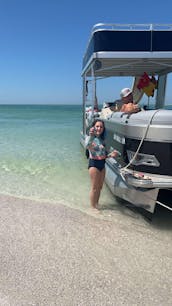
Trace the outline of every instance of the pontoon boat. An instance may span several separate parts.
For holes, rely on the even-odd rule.
[[[85,138],[94,119],[101,117],[101,110],[97,100],[98,95],[97,90],[97,82],[104,79],[116,76],[121,77],[133,77],[133,94],[136,102],[141,104],[142,110],[137,113],[123,113],[117,110],[103,119],[105,123],[107,139],[107,148],[108,152],[116,148],[122,155],[116,159],[110,158],[106,159],[106,176],[105,181],[113,194],[145,210],[152,215],[155,211],[156,205],[162,205],[171,211],[172,193],[172,110],[169,110],[165,104],[165,99],[167,79],[172,71],[172,25],[155,25],[149,24],[140,25],[98,24],[93,27],[83,61],[82,73],[83,83],[83,128],[81,134],[81,143],[85,149]],[[91,90],[92,102],[88,101],[88,86]],[[147,105],[142,105],[142,100],[145,96],[149,98]],[[151,105],[150,100],[153,95],[155,104]]]

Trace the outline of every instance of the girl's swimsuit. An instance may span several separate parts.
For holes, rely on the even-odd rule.
[[[93,159],[89,159],[88,168],[89,170],[90,167],[94,167],[98,169],[100,171],[102,171],[105,167],[105,159],[99,160]]]
[[[97,168],[100,172],[101,171],[104,169],[105,165],[105,160],[107,156],[106,151],[104,140],[100,137],[93,136],[89,136],[88,138],[86,147],[89,149],[89,161],[88,168],[93,167]]]

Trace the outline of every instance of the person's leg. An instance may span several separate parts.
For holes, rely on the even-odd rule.
[[[102,189],[105,177],[105,168],[101,170],[103,171],[100,172],[100,191],[101,193],[101,189]]]
[[[93,208],[97,208],[100,195],[100,193],[102,186],[102,181],[104,173],[104,169],[101,171],[94,167],[90,167],[89,170],[89,172],[91,180],[90,200],[91,205]]]
[[[100,196],[101,190],[103,186],[105,175],[105,168],[101,170],[100,173],[99,179],[98,183],[99,181],[99,186],[97,194],[97,204],[98,206]]]

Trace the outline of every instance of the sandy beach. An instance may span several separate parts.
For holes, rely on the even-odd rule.
[[[26,306],[30,305],[37,306],[57,305],[72,306],[80,305],[87,306],[126,305],[158,305],[165,306],[172,305],[172,221],[172,214],[162,209],[156,212],[156,217],[150,222],[146,221],[139,213],[117,205],[113,211],[103,211],[98,215],[87,213],[58,204],[44,203],[0,195],[0,260],[1,264],[0,275],[0,306]]]

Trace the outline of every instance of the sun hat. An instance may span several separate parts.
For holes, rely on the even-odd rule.
[[[122,89],[120,94],[121,98],[126,97],[133,92],[131,90],[130,88],[124,88]]]

